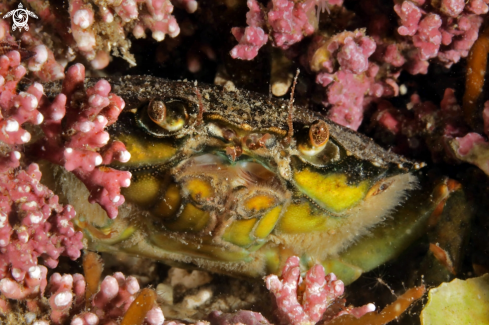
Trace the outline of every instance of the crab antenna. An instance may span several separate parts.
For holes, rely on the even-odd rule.
[[[288,115],[288,129],[287,142],[290,143],[292,139],[293,135],[293,111],[294,95],[295,89],[297,82],[298,76],[300,72],[300,71],[299,67],[296,71],[296,75],[295,75],[293,84],[291,89],[291,93],[289,102]]]
[[[195,92],[198,99],[199,105],[199,111],[196,125],[198,125],[202,124],[203,120],[204,107],[201,94],[199,90],[196,85],[195,90]]]

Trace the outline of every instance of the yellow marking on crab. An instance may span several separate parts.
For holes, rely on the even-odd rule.
[[[278,232],[293,234],[294,233],[305,233],[322,229],[326,220],[325,215],[321,214],[317,215],[313,215],[311,208],[311,204],[308,202],[297,204],[292,204],[288,206],[284,214],[280,220],[276,228]]]
[[[209,212],[201,210],[192,204],[188,203],[183,210],[176,221],[168,222],[164,223],[165,227],[173,231],[198,232],[204,229],[208,222],[210,218]]]
[[[361,182],[356,186],[347,185],[347,176],[343,174],[337,174],[323,175],[318,173],[312,172],[308,167],[303,170],[294,172],[294,178],[298,187],[302,191],[322,207],[333,212],[341,212],[359,203],[365,196],[369,188],[369,182],[366,180]]]
[[[188,191],[192,199],[197,202],[201,202],[206,200],[214,195],[214,191],[211,184],[207,181],[198,178],[194,178],[186,181],[185,187]]]
[[[113,138],[117,140],[122,141],[131,155],[129,162],[122,164],[125,166],[138,165],[143,164],[147,165],[156,164],[160,164],[166,161],[175,155],[177,151],[171,144],[161,141],[147,141],[136,135],[121,134]]]
[[[156,206],[152,210],[153,214],[154,214],[158,217],[166,219],[173,217],[177,213],[181,203],[180,189],[177,184],[172,183],[168,187],[163,199],[158,202]]]
[[[267,209],[274,205],[276,201],[275,197],[266,195],[257,195],[245,201],[244,205],[246,209],[252,213],[259,212],[259,211]]]
[[[257,238],[261,238],[263,239],[267,237],[273,230],[279,218],[282,208],[281,206],[277,206],[268,212],[262,217],[255,230],[255,235]]]
[[[148,207],[152,205],[158,197],[161,184],[157,178],[150,175],[144,175],[144,176],[131,183],[130,187],[126,188],[122,188],[121,191],[125,198],[129,201],[145,207]]]
[[[246,247],[253,243],[253,239],[251,233],[257,221],[256,217],[251,219],[241,220],[237,220],[232,223],[226,230],[223,235],[224,240],[239,246],[242,247]]]

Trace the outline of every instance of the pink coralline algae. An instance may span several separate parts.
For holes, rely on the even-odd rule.
[[[345,315],[351,315],[358,319],[368,313],[375,311],[375,307],[372,303],[361,307],[345,307],[345,302],[342,298],[344,291],[344,285],[342,281],[337,279],[333,273],[325,275],[323,265],[317,264],[308,270],[304,279],[300,275],[299,257],[293,256],[288,258],[282,270],[282,279],[275,275],[268,275],[265,279],[266,287],[274,296],[273,310],[279,324],[296,325],[303,325],[326,324],[336,318]],[[259,313],[245,310],[241,310],[234,313],[226,313],[215,311],[208,315],[208,319],[212,325],[232,325],[236,324],[253,325],[266,325],[275,323],[268,320]]]
[[[304,36],[308,36],[315,32],[315,28],[311,23],[311,13],[314,18],[316,2],[315,0],[311,0],[303,2],[295,2],[288,0],[271,0],[271,7],[268,13],[268,23],[270,24],[272,32],[271,33],[275,46],[284,49],[286,49],[303,39]]]
[[[23,78],[26,73],[24,66],[20,65],[21,55],[16,51],[12,51],[0,57],[0,105],[1,109],[0,124],[1,129],[0,140],[6,144],[11,145],[17,145],[29,142],[31,138],[31,134],[22,128],[22,124],[28,122],[35,125],[38,125],[43,122],[44,116],[37,110],[38,100],[31,91],[16,93],[16,87],[18,82]],[[35,87],[41,87],[37,83]]]
[[[34,83],[24,92],[17,92],[16,86],[27,71],[20,63],[22,57],[18,51],[11,51],[0,57],[0,137],[2,154],[0,162],[0,290],[4,298],[0,298],[0,307],[4,313],[11,309],[8,299],[25,301],[27,309],[33,314],[50,308],[50,319],[57,324],[82,308],[86,283],[80,274],[62,276],[56,273],[47,281],[47,267],[55,268],[61,255],[74,259],[80,258],[83,234],[74,229],[71,219],[76,216],[72,205],[59,205],[57,196],[44,185],[40,183],[41,173],[37,164],[33,163],[25,167],[20,151],[32,151],[54,163],[62,165],[82,179],[93,194],[91,200],[100,203],[113,218],[117,215],[117,207],[125,200],[120,195],[120,186],[129,186],[130,173],[116,171],[99,165],[113,160],[126,161],[131,157],[121,142],[109,142],[108,133],[104,131],[104,126],[115,122],[124,105],[121,98],[110,93],[110,85],[105,81],[100,81],[85,91],[83,87],[84,77],[84,67],[80,64],[72,66],[67,73],[68,77],[63,84],[63,91],[51,103],[44,94],[42,84]],[[101,319],[113,319],[121,316],[128,308],[139,288],[136,279],[126,278],[121,274],[115,274],[109,285],[102,283],[102,288],[108,288],[94,298],[94,317]],[[38,125],[44,134],[31,150],[24,150],[21,146],[31,141],[32,135],[25,128],[27,124]],[[157,310],[152,313],[159,320],[148,324],[162,324],[162,312]],[[114,314],[107,314],[108,305]],[[50,299],[43,298],[46,292]],[[97,314],[97,307],[102,310]]]
[[[316,6],[320,10],[329,4],[333,5],[337,4],[340,5],[341,1],[308,0],[303,2],[299,2],[290,0],[273,0],[268,3],[267,9],[262,9],[256,0],[247,0],[249,11],[246,16],[248,28],[233,28],[232,32],[239,44],[231,50],[231,57],[246,60],[251,60],[255,58],[259,49],[267,43],[268,37],[264,30],[266,25],[269,30],[269,34],[272,40],[274,46],[286,50],[291,46],[301,41],[304,37],[312,35],[317,29],[317,23]]]
[[[91,307],[90,312],[84,312],[72,318],[71,325],[107,324],[111,321],[116,321],[125,315],[131,305],[135,300],[140,291],[140,287],[137,279],[131,276],[125,277],[121,272],[117,272],[110,276],[106,276],[100,285],[100,289],[93,297],[91,301]],[[165,319],[160,307],[154,305],[146,315],[144,324],[149,325],[162,325]]]
[[[326,88],[326,100],[322,103],[326,107],[331,107],[328,112],[328,117],[338,123],[356,130],[363,120],[364,98],[369,91],[381,91],[381,95],[385,92],[384,88],[390,88],[385,83],[374,81],[379,69],[377,65],[369,63],[369,58],[375,51],[376,45],[372,38],[365,36],[365,30],[359,30],[352,32],[344,32],[329,38],[316,35],[309,49],[309,54],[301,59],[312,72],[317,73],[316,82]]]
[[[24,301],[26,310],[30,313],[29,317],[34,321],[37,317],[42,318],[46,310],[49,310],[49,318],[53,324],[62,324],[68,321],[72,325],[85,325],[116,324],[125,314],[140,292],[139,282],[133,277],[125,277],[121,272],[116,272],[112,276],[108,276],[101,282],[99,291],[94,296],[89,298],[90,309],[86,312],[86,282],[84,276],[80,274],[64,274],[54,273],[47,281],[46,277],[47,269],[43,266],[35,266],[29,271],[23,280],[4,279],[0,281],[0,290],[6,299],[0,298],[0,310],[5,313],[13,309],[8,299]],[[164,316],[160,308],[155,305],[146,314],[144,325],[162,325],[164,321]]]
[[[260,7],[256,1],[248,0],[247,28],[233,28],[232,33],[240,43],[231,50],[231,57],[249,60],[256,56],[259,50],[267,41],[267,37],[273,41],[271,45],[287,51],[286,55],[290,58],[297,58],[307,71],[315,75],[317,84],[325,88],[323,105],[327,110],[327,117],[338,123],[357,131],[362,122],[364,113],[376,99],[399,96],[398,78],[403,70],[411,74],[426,74],[431,61],[436,61],[448,67],[467,56],[471,47],[478,37],[483,15],[489,10],[486,2],[475,0],[466,2],[458,0],[435,1],[415,0],[396,0],[391,6],[391,11],[398,16],[398,26],[390,19],[391,14],[384,10],[386,4],[376,0],[369,1],[359,4],[368,23],[365,29],[337,32],[342,26],[335,29],[321,25],[320,20],[330,19],[325,15],[318,14],[326,7],[340,24],[344,20],[344,27],[351,18],[348,10],[342,7],[342,1],[310,1],[298,2],[290,0],[274,0],[269,2],[266,8]],[[310,41],[303,44],[307,51],[301,54],[291,46],[300,42],[307,36],[312,36]]]
[[[20,64],[20,54],[16,51],[12,51],[0,57],[0,102],[1,110],[0,125],[2,129],[0,140],[7,145],[15,146],[30,142],[31,134],[22,127],[24,123],[40,124],[45,136],[35,146],[38,155],[71,171],[85,183],[91,193],[90,201],[99,203],[113,219],[117,214],[117,207],[124,202],[124,198],[120,193],[120,187],[130,186],[130,172],[124,172],[101,166],[102,163],[107,164],[115,160],[126,162],[131,156],[120,141],[110,142],[108,133],[104,131],[105,127],[115,122],[125,103],[121,98],[110,93],[110,85],[104,80],[99,81],[95,86],[84,91],[83,84],[85,76],[82,64],[73,65],[68,71],[68,77],[63,84],[63,93],[59,94],[51,104],[44,94],[42,85],[35,83],[24,92],[16,93],[16,86],[27,70]],[[76,101],[71,98],[82,95],[84,101]]]
[[[247,60],[251,60],[256,57],[260,48],[268,42],[268,35],[264,32],[263,28],[265,24],[264,14],[256,0],[248,0],[247,4],[250,11],[246,14],[248,27],[242,28],[235,27],[231,29],[233,35],[239,43],[238,45],[231,50],[231,57]]]
[[[71,220],[75,215],[74,209],[69,204],[63,207],[58,204],[58,197],[51,192],[47,187],[39,183],[41,176],[37,164],[32,164],[25,170],[13,171],[12,166],[2,165],[2,171],[0,175],[1,203],[0,222],[0,291],[6,299],[26,300],[26,307],[33,312],[39,309],[38,297],[43,294],[47,284],[46,277],[48,268],[38,264],[38,258],[42,258],[44,264],[52,268],[57,267],[59,255],[65,255],[74,260],[79,257],[83,246],[81,232],[75,232]],[[56,319],[62,310],[60,300],[53,293],[51,302],[52,308],[52,320]],[[10,308],[10,303],[6,300],[0,297],[0,310],[6,313]],[[17,151],[13,153],[16,157],[20,156]]]
[[[65,167],[69,171],[73,172],[90,190],[90,203],[97,202],[105,209],[109,217],[115,218],[118,212],[117,207],[124,203],[124,198],[120,193],[120,187],[129,187],[131,173],[102,166],[100,164],[108,164],[114,161],[126,162],[130,159],[130,155],[122,142],[109,140],[109,134],[103,129],[107,126],[113,124],[124,107],[124,101],[119,97],[110,93],[111,87],[107,81],[101,80],[85,91],[83,84],[85,77],[84,65],[76,64],[68,70],[67,77],[64,81],[62,93],[56,96],[52,103],[42,96],[42,90],[37,88],[32,89],[40,99],[39,109],[45,117],[45,121],[42,126],[45,136],[36,145],[35,152],[38,156]]]
[[[36,95],[43,86],[34,83],[26,92],[17,93],[16,88],[17,84],[27,71],[20,63],[20,54],[16,51],[12,51],[0,57],[0,103],[1,111],[0,120],[2,149],[3,153],[0,163],[1,210],[0,215],[0,274],[2,291],[5,295],[9,293],[21,297],[30,294],[40,284],[38,279],[42,270],[38,268],[38,258],[42,258],[45,265],[52,268],[57,267],[59,255],[64,255],[74,259],[79,258],[82,247],[82,234],[75,231],[71,220],[75,215],[75,211],[70,205],[62,206],[58,203],[58,197],[45,186],[40,183],[41,173],[37,164],[31,164],[24,169],[19,169],[21,155],[17,148],[31,140],[31,134],[23,128],[25,123],[38,125],[46,121],[38,109],[39,99]],[[14,283],[26,281],[24,286],[15,286]]]
[[[439,108],[431,102],[423,102],[417,94],[412,95],[407,110],[395,108],[387,99],[399,96],[406,88],[401,89],[397,81],[403,71],[412,74],[427,74],[430,63],[440,64],[448,68],[469,55],[469,51],[477,40],[486,39],[478,34],[484,16],[489,10],[489,2],[480,0],[441,0],[397,0],[390,4],[377,0],[365,1],[351,9],[342,8],[342,1],[308,1],[272,0],[265,9],[257,1],[248,0],[247,28],[233,28],[233,34],[239,42],[231,51],[232,58],[251,60],[258,54],[258,50],[270,39],[272,46],[280,48],[289,59],[296,59],[324,90],[321,103],[326,109],[324,115],[339,124],[357,130],[363,122],[365,112],[374,113],[370,125],[379,133],[394,135],[396,140],[393,150],[402,154],[418,153],[427,148],[435,161],[466,162],[474,164],[489,174],[488,143],[480,128],[474,128],[474,123],[465,122],[469,114],[475,114],[474,104],[469,108],[464,98],[465,117],[452,89],[447,89]],[[485,105],[482,115],[485,136],[489,136],[489,105]],[[360,25],[350,23],[352,15],[358,14],[358,8],[364,17],[357,17],[366,21],[365,28],[354,29]],[[307,51],[300,52],[295,44],[300,42]],[[473,56],[481,58],[487,56],[487,51]],[[326,8],[331,18],[319,12]],[[397,15],[397,23],[391,19],[392,14]],[[309,42],[301,42],[307,36],[311,36]],[[472,67],[468,72],[479,70]],[[329,27],[324,21],[334,24]]]
[[[20,64],[21,56],[18,51],[11,51],[0,57],[0,120],[2,151],[0,163],[0,291],[7,299],[26,300],[27,307],[36,309],[36,302],[34,298],[43,293],[46,286],[47,267],[38,264],[38,258],[42,259],[44,265],[55,269],[61,254],[75,260],[80,256],[82,247],[82,232],[75,232],[71,219],[76,215],[73,207],[69,205],[63,206],[58,203],[58,197],[44,185],[40,183],[41,173],[37,164],[33,163],[24,168],[21,167],[21,146],[31,141],[31,134],[24,128],[26,124],[38,125],[46,121],[43,115],[38,109],[39,99],[36,94],[42,86],[36,83],[25,92],[16,93],[16,85],[26,73],[26,69]],[[9,302],[1,297],[0,307],[4,312],[9,310]]]
[[[337,279],[334,274],[325,275],[323,267],[318,263],[310,269],[303,280],[300,275],[299,258],[295,256],[288,258],[282,272],[282,281],[275,275],[270,275],[265,278],[266,285],[275,298],[276,306],[276,315],[282,324],[302,325],[309,324],[315,324],[321,320],[327,309],[336,304],[344,292],[344,285],[342,281]],[[330,319],[346,314],[351,314],[358,318],[376,309],[372,303],[364,306],[355,308],[349,307],[345,307],[334,315],[329,315]]]
[[[36,56],[29,61],[28,66],[29,70],[42,81],[53,81],[64,77],[63,70],[69,62],[76,59],[76,55],[80,54],[86,58],[94,69],[103,69],[111,62],[111,52],[117,56],[121,56],[131,65],[136,65],[135,59],[130,52],[131,43],[127,36],[130,32],[137,38],[146,38],[146,30],[151,31],[152,37],[157,41],[162,41],[166,35],[176,37],[180,32],[180,28],[175,18],[172,14],[174,7],[170,0],[155,0],[93,1],[69,0],[68,5],[69,20],[64,16],[47,1],[35,0],[28,0],[27,3],[32,11],[38,15],[39,19],[30,19],[29,24],[37,24],[40,28],[32,27],[27,31],[22,32],[18,38],[24,48],[36,53]],[[191,14],[197,10],[199,4],[194,0],[174,0],[175,5],[182,8]],[[16,42],[9,32],[9,23],[7,19],[0,22],[0,41]],[[7,12],[14,8],[5,4],[0,4],[0,11]],[[51,35],[40,31],[52,30]]]
[[[482,1],[468,1],[466,5],[464,1],[456,0],[445,1],[397,1],[393,8],[399,17],[400,26],[397,30],[399,34],[406,37],[408,46],[403,51],[407,60],[407,71],[413,74],[420,73],[426,73],[429,64],[426,60],[436,58],[448,67],[457,62],[462,58],[467,56],[470,49],[477,38],[482,19],[479,15],[485,14],[489,7]],[[417,50],[410,53],[406,51],[411,45]]]
[[[64,78],[64,66],[56,60],[52,51],[42,42],[41,37],[35,30],[31,29],[28,31],[24,31],[21,35],[20,39],[24,48],[30,51],[35,55],[28,60],[27,68],[32,75],[43,81],[51,81]],[[12,44],[16,45],[16,39],[9,34],[10,26],[8,21],[5,19],[0,21],[0,42],[2,42],[1,47],[11,46]],[[8,11],[10,7],[3,3],[0,6],[0,10],[4,12]]]
[[[44,264],[52,268],[57,267],[59,255],[65,255],[74,260],[80,256],[80,251],[83,247],[82,242],[82,232],[76,232],[70,220],[75,216],[75,211],[70,205],[62,206],[58,203],[58,197],[45,186],[39,183],[41,175],[37,164],[30,164],[26,170],[13,171],[12,165],[8,166],[3,165],[0,177],[1,194],[0,235],[0,244],[1,250],[0,261],[0,278],[4,278],[10,273],[15,280],[23,280],[28,272],[37,265],[39,257],[43,259]],[[13,152],[14,157],[20,153]]]
[[[150,30],[155,41],[162,41],[166,35],[176,37],[180,32],[180,28],[175,18],[172,14],[174,8],[170,0],[131,0],[102,2],[98,1],[92,1],[70,0],[70,6],[71,28],[77,49],[88,58],[96,69],[104,68],[109,62],[110,47],[105,46],[102,38],[108,38],[122,49],[123,54],[127,51],[130,43],[126,40],[126,32],[132,32],[136,38],[146,37],[146,30]],[[197,5],[197,1],[178,1],[178,4],[190,12],[195,12]],[[135,65],[132,57],[128,54],[124,56],[129,63]],[[106,29],[110,32],[102,34]]]

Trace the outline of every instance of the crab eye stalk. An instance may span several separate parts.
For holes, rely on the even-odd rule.
[[[319,120],[312,124],[309,129],[309,133],[307,139],[298,144],[299,151],[303,154],[307,156],[314,156],[321,152],[325,148],[327,143],[329,139],[329,129],[325,121]]]
[[[148,105],[139,109],[136,115],[136,119],[139,126],[143,128],[148,133],[156,137],[163,137],[177,135],[184,127],[187,124],[188,118],[187,106],[185,102],[179,99],[171,99],[167,100],[153,99]]]
[[[161,126],[165,121],[166,115],[166,107],[163,101],[157,100],[152,100],[149,105],[147,110],[148,114],[148,115],[153,122]]]
[[[309,133],[309,137],[311,144],[312,145],[316,147],[321,147],[325,146],[329,138],[329,130],[327,125],[324,121],[320,120],[320,121],[314,123],[310,128]]]

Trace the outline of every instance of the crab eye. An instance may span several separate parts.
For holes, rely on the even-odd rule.
[[[166,115],[166,107],[163,101],[156,100],[152,100],[149,105],[147,110],[148,114],[148,115],[152,121],[161,126],[165,121]]]
[[[324,121],[320,120],[320,121],[314,123],[310,128],[309,133],[309,137],[310,141],[313,146],[320,147],[325,145],[329,138],[329,130],[327,125]]]
[[[188,118],[187,106],[184,101],[178,99],[164,100],[154,99],[147,105],[138,110],[136,117],[137,123],[147,132],[156,137],[162,137],[176,135],[179,131],[183,129],[187,122]]]
[[[307,156],[314,156],[321,152],[325,147],[329,139],[329,130],[325,121],[319,120],[312,124],[309,129],[309,133],[307,138],[298,145],[299,151],[303,154]]]

